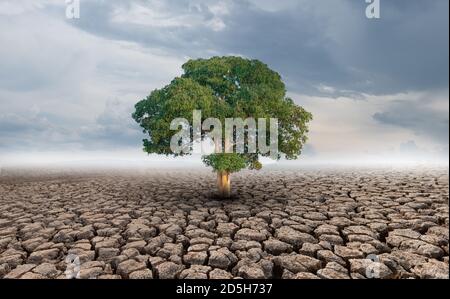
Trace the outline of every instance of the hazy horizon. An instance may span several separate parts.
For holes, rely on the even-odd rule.
[[[77,152],[70,154],[66,152],[52,152],[32,154],[28,153],[13,153],[0,156],[0,168],[5,167],[9,168],[20,167],[61,167],[80,168],[85,167],[102,168],[106,167],[115,168],[152,168],[156,167],[165,168],[188,168],[205,167],[201,160],[201,155],[195,154],[189,156],[173,158],[175,157],[159,156],[154,154],[150,155],[138,150],[136,151],[126,151],[118,153],[104,152]],[[370,156],[322,157],[317,157],[304,155],[296,160],[289,160],[281,159],[277,161],[266,158],[262,158],[263,167],[290,167],[294,168],[311,167],[354,167],[363,167],[367,166],[376,167],[383,167],[390,166],[394,167],[431,166],[449,167],[449,161],[438,157],[406,155],[399,153],[395,155],[383,156]]]

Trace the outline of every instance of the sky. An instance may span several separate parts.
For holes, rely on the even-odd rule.
[[[315,163],[370,161],[430,161],[448,164],[449,137],[449,0],[398,0],[394,1],[380,0],[380,19],[368,19],[365,12],[368,4],[363,0],[190,0],[80,0],[80,19],[66,18],[66,0],[0,0],[0,140],[0,164],[94,160],[133,161],[137,163],[155,163],[164,159],[146,156],[142,151],[142,131],[131,117],[135,103],[144,98],[153,90],[167,85],[173,78],[182,74],[181,65],[189,59],[232,55],[261,60],[281,75],[290,97],[313,114],[308,142],[299,161]]]

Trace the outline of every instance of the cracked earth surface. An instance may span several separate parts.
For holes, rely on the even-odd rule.
[[[238,195],[230,200],[219,200],[210,194],[215,188],[215,175],[209,171],[140,171],[134,174],[126,171],[60,174],[20,171],[4,172],[0,179],[0,278],[67,278],[66,273],[76,273],[79,278],[113,279],[180,278],[205,278],[216,279],[241,278],[260,279],[281,278],[296,279],[337,278],[341,279],[384,278],[449,278],[449,216],[448,169],[377,170],[315,170],[242,172],[232,176],[232,188]],[[81,266],[66,261],[67,256],[78,256]]]

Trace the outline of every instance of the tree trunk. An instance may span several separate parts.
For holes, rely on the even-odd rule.
[[[225,198],[229,198],[231,194],[230,177],[230,173],[225,171],[219,171],[221,172],[217,172],[217,182],[219,191],[219,195]]]
[[[226,171],[218,171],[217,174],[217,183],[218,187],[219,195],[224,198],[229,198],[231,194],[230,177],[230,173]],[[221,153],[221,147],[218,142],[219,141],[215,140],[215,153]],[[226,140],[225,145],[225,146],[229,146],[227,141]]]

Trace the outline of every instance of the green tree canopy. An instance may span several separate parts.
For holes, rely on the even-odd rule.
[[[208,59],[202,59],[190,60],[182,66],[184,72],[181,77],[177,77],[168,86],[152,91],[150,95],[136,104],[136,110],[132,116],[140,125],[149,137],[144,140],[144,150],[149,153],[175,155],[170,148],[170,141],[174,132],[170,130],[170,122],[176,118],[184,118],[190,121],[192,127],[192,111],[196,109],[202,111],[202,121],[210,117],[218,118],[224,123],[225,118],[240,118],[244,119],[248,117],[269,119],[278,118],[278,141],[279,159],[282,155],[288,159],[296,159],[301,152],[303,146],[307,139],[308,123],[312,118],[311,114],[295,104],[290,98],[286,97],[286,90],[279,74],[260,61],[247,59],[239,57],[215,57]],[[244,168],[261,169],[260,157],[268,154],[257,153],[216,153],[203,157],[204,163],[217,171],[236,172]]]

